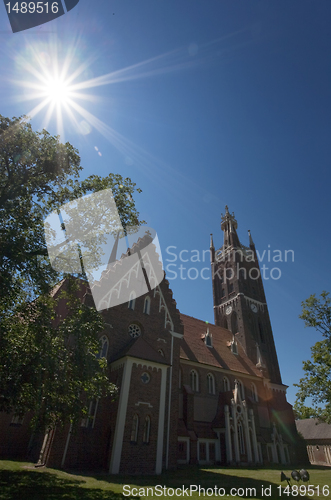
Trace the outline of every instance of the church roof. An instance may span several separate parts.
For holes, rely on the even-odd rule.
[[[262,377],[261,372],[247,356],[244,351],[240,343],[237,344],[238,350],[238,355],[234,354],[229,346],[233,339],[232,332],[224,328],[210,324],[198,319],[182,314],[180,314],[181,320],[184,326],[184,338],[182,339],[180,355],[181,359],[193,361],[213,367],[216,367],[251,375]],[[204,336],[208,327],[209,335],[212,336],[212,347],[208,347],[204,341]]]
[[[164,364],[168,364],[163,356],[158,352],[153,349],[142,337],[138,337],[138,338],[131,341],[115,358],[111,359],[111,362],[126,356],[130,356],[136,358],[148,361]]]

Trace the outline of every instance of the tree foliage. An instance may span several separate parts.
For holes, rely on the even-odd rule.
[[[324,339],[315,343],[311,349],[313,359],[303,362],[303,368],[306,375],[300,380],[299,384],[295,384],[299,389],[294,407],[295,412],[299,418],[305,418],[316,417],[331,424],[331,300],[328,292],[323,291],[319,297],[312,295],[302,303],[302,313],[299,317],[304,320],[306,326],[315,328],[318,332],[322,333]],[[306,406],[305,403],[308,398],[311,402],[311,406]]]
[[[137,189],[132,181],[113,174],[103,178],[96,175],[80,180],[82,169],[78,152],[70,143],[62,144],[57,136],[52,136],[45,130],[35,132],[25,117],[9,119],[0,115],[0,216],[1,220],[0,237],[0,411],[15,411],[22,414],[30,410],[34,412],[36,425],[44,427],[69,418],[72,422],[86,411],[86,404],[89,400],[115,388],[108,382],[104,360],[97,359],[98,345],[97,334],[103,330],[103,322],[100,314],[93,307],[89,307],[78,298],[78,289],[84,285],[84,276],[78,275],[74,278],[58,273],[51,267],[47,252],[44,231],[44,220],[52,211],[59,210],[64,203],[111,187],[123,227],[140,224],[132,196]],[[59,321],[56,318],[59,302],[64,300],[67,304],[68,314]],[[52,294],[53,286],[64,278],[66,285],[60,294]]]

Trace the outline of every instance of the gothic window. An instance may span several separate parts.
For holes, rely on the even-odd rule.
[[[199,384],[198,373],[195,371],[197,370],[192,370],[190,374],[190,381],[191,389],[194,391],[198,392],[199,388]]]
[[[146,416],[144,424],[143,441],[143,443],[147,444],[149,443],[150,435],[150,417],[148,416]]]
[[[138,437],[139,418],[137,414],[134,414],[132,422],[131,433],[131,439],[130,437],[131,442],[132,442],[136,443],[138,438]]]
[[[244,268],[240,268],[239,271],[239,280],[246,280],[247,278],[247,270]]]
[[[225,297],[225,291],[223,288],[221,291],[221,298]]]
[[[130,294],[129,298],[128,307],[129,309],[134,310],[135,306],[135,303],[136,295],[134,291],[133,290]]]
[[[149,315],[150,313],[150,301],[151,303],[150,297],[147,296],[145,299],[144,304],[144,309],[143,311],[144,313]]]
[[[128,329],[129,333],[129,334],[132,338],[136,338],[140,336],[141,334],[141,330],[139,326],[137,324],[133,323],[131,324],[130,324]]]
[[[231,330],[234,334],[238,332],[238,323],[237,316],[236,312],[233,312],[231,316]]]
[[[223,382],[223,392],[231,391],[230,390],[230,386],[229,379],[225,376],[224,375]]]
[[[241,454],[245,454],[245,447],[244,436],[243,427],[241,421],[239,421],[238,426],[238,431],[239,445],[239,449]]]
[[[238,355],[238,350],[237,343],[234,339],[231,343],[231,350],[233,354]]]
[[[215,381],[214,376],[210,373],[207,374],[208,394],[215,394]]]
[[[212,336],[209,331],[209,328],[208,328],[204,338],[205,344],[206,345],[209,347],[212,347]]]
[[[258,396],[256,387],[254,383],[251,383],[251,399],[252,397],[253,401],[258,402]]]
[[[222,324],[221,326],[226,329],[228,329],[228,325],[227,318],[224,316],[222,320]]]
[[[260,321],[258,323],[259,329],[259,333],[261,342],[264,343],[265,343],[265,341],[262,325]]]
[[[81,426],[87,428],[94,428],[95,420],[97,411],[98,403],[98,399],[94,399],[90,401],[87,417],[83,418],[81,422]]]
[[[109,343],[108,339],[106,335],[104,335],[100,338],[99,343],[99,347],[100,345],[99,352],[97,355],[97,357],[98,359],[103,358],[107,358],[107,354],[109,345]]]
[[[234,291],[234,287],[233,283],[230,283],[228,286],[228,292],[229,294],[233,292]]]
[[[244,387],[243,383],[239,380],[238,381],[238,389],[240,393],[241,399],[244,400],[245,398],[245,394]]]

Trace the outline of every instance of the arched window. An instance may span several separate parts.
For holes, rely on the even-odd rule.
[[[238,381],[238,387],[242,401],[243,400],[245,399],[245,394],[244,387],[243,383],[239,380]]]
[[[151,301],[149,296],[147,296],[146,298],[145,296],[144,307],[143,311],[144,313],[149,315],[150,313],[150,305]]]
[[[136,295],[134,291],[133,290],[130,294],[129,298],[128,307],[129,309],[134,310],[135,306],[135,303]]]
[[[231,316],[231,330],[233,334],[234,334],[238,332],[238,324],[237,315],[235,311],[234,311]]]
[[[207,347],[212,347],[212,335],[209,331],[209,327],[205,335],[204,341],[205,339],[205,345],[209,346]]]
[[[235,341],[234,337],[231,343],[231,352],[236,355],[238,355],[238,348],[236,340]]]
[[[214,376],[210,373],[207,374],[208,394],[215,394],[215,381]]]
[[[150,417],[148,416],[146,416],[144,424],[143,440],[143,444],[144,443],[148,444],[149,443],[150,435]]]
[[[260,339],[262,343],[265,343],[264,333],[263,332],[263,328],[261,323],[259,320],[258,324],[259,330]]]
[[[253,401],[258,402],[258,395],[256,387],[254,383],[251,383],[251,397]]]
[[[199,386],[198,373],[195,371],[197,370],[192,370],[190,374],[190,379],[191,389],[194,391],[198,392],[199,388]]]
[[[97,355],[97,357],[98,359],[103,358],[107,358],[107,354],[109,345],[109,343],[108,339],[106,335],[104,335],[100,338],[99,342],[100,348],[99,347],[99,352]]]
[[[131,437],[131,442],[137,442],[138,436],[139,418],[137,414],[134,414],[132,422]]]
[[[239,449],[241,454],[245,454],[245,447],[244,436],[243,427],[241,421],[239,421],[238,426],[238,431],[239,445]]]
[[[229,379],[225,376],[224,375],[223,382],[223,392],[231,391],[230,390],[230,386]]]
[[[226,329],[228,329],[228,322],[226,317],[224,316],[221,322],[222,323],[221,326]]]

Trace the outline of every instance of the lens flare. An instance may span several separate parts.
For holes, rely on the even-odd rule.
[[[59,104],[63,104],[68,102],[68,98],[70,97],[70,86],[64,81],[58,78],[50,78],[45,84],[45,97],[49,99],[51,103]]]

